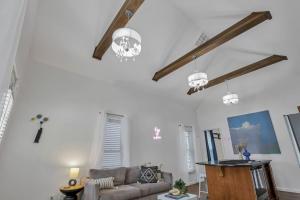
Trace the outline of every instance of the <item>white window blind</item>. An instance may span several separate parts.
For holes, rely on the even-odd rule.
[[[6,127],[9,117],[13,103],[13,96],[12,91],[13,90],[9,89],[8,90],[3,96],[1,100],[0,109],[0,142],[1,142],[3,135],[5,131]]]
[[[194,147],[193,134],[193,130],[192,126],[184,126],[184,130],[186,147],[186,160],[188,172],[190,173],[195,171],[195,156]]]
[[[106,168],[113,168],[122,166],[122,150],[121,139],[122,119],[124,117],[117,115],[111,114],[107,114],[107,116],[105,124],[104,143],[104,147],[103,152],[104,152],[103,161],[103,167]]]

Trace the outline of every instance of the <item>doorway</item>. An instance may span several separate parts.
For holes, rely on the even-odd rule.
[[[223,151],[221,134],[219,129],[214,129],[210,130],[206,130],[204,131],[205,137],[206,146],[207,156],[208,161],[215,161],[222,160],[224,159],[224,155]]]

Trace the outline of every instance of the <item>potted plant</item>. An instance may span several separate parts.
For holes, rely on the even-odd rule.
[[[178,179],[180,180],[176,180],[172,190],[171,189],[169,193],[173,195],[182,195],[187,193],[187,189],[186,184],[182,179]]]

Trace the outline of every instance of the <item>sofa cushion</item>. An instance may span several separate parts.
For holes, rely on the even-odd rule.
[[[141,166],[141,170],[139,180],[140,183],[155,183],[159,180],[157,179],[158,167],[156,166],[148,166],[150,167],[145,166]]]
[[[108,169],[91,169],[89,173],[91,179],[96,179],[103,178],[114,177],[114,184],[115,186],[122,185],[125,183],[126,168],[124,167],[118,167],[120,168]]]
[[[139,167],[137,166],[135,167],[128,167],[126,171],[125,185],[126,184],[138,183],[137,182],[140,175],[140,171],[141,171]]]
[[[160,182],[156,183],[146,183],[144,184],[136,183],[129,185],[138,188],[141,190],[141,195],[144,196],[148,196],[148,195],[160,193],[169,191],[171,188],[170,184],[163,182]]]
[[[115,188],[116,189],[100,190],[99,195],[99,200],[128,200],[135,199],[141,197],[141,190],[136,187],[135,187],[128,185],[122,185]]]

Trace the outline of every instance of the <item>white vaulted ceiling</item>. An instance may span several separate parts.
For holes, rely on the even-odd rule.
[[[247,75],[267,84],[273,84],[271,77],[266,77],[264,73],[274,73],[273,79],[279,78],[279,74],[293,74],[293,70],[298,72],[295,64],[300,62],[298,52],[300,44],[297,38],[300,30],[298,9],[300,5],[299,0],[275,0],[271,1],[251,0],[146,0],[130,21],[128,26],[138,31],[142,37],[142,52],[135,62],[119,62],[110,48],[101,61],[92,58],[93,51],[124,1],[118,0],[40,0],[35,19],[35,25],[31,55],[34,60],[72,72],[92,78],[108,82],[116,86],[139,91],[146,91],[152,94],[162,94],[170,98],[193,104],[197,103],[203,95],[197,94],[190,96],[185,95],[188,89],[187,76],[194,71],[194,63],[188,65],[157,82],[151,81],[155,72],[195,47],[195,43],[201,33],[205,33],[210,38],[254,11],[270,10],[273,16],[272,20],[263,23],[236,38],[210,53],[199,58],[197,62],[199,69],[206,70],[210,79],[238,68],[257,61],[271,54],[281,54],[289,56],[289,69],[284,62],[272,67]],[[242,82],[242,77],[237,79]]]

